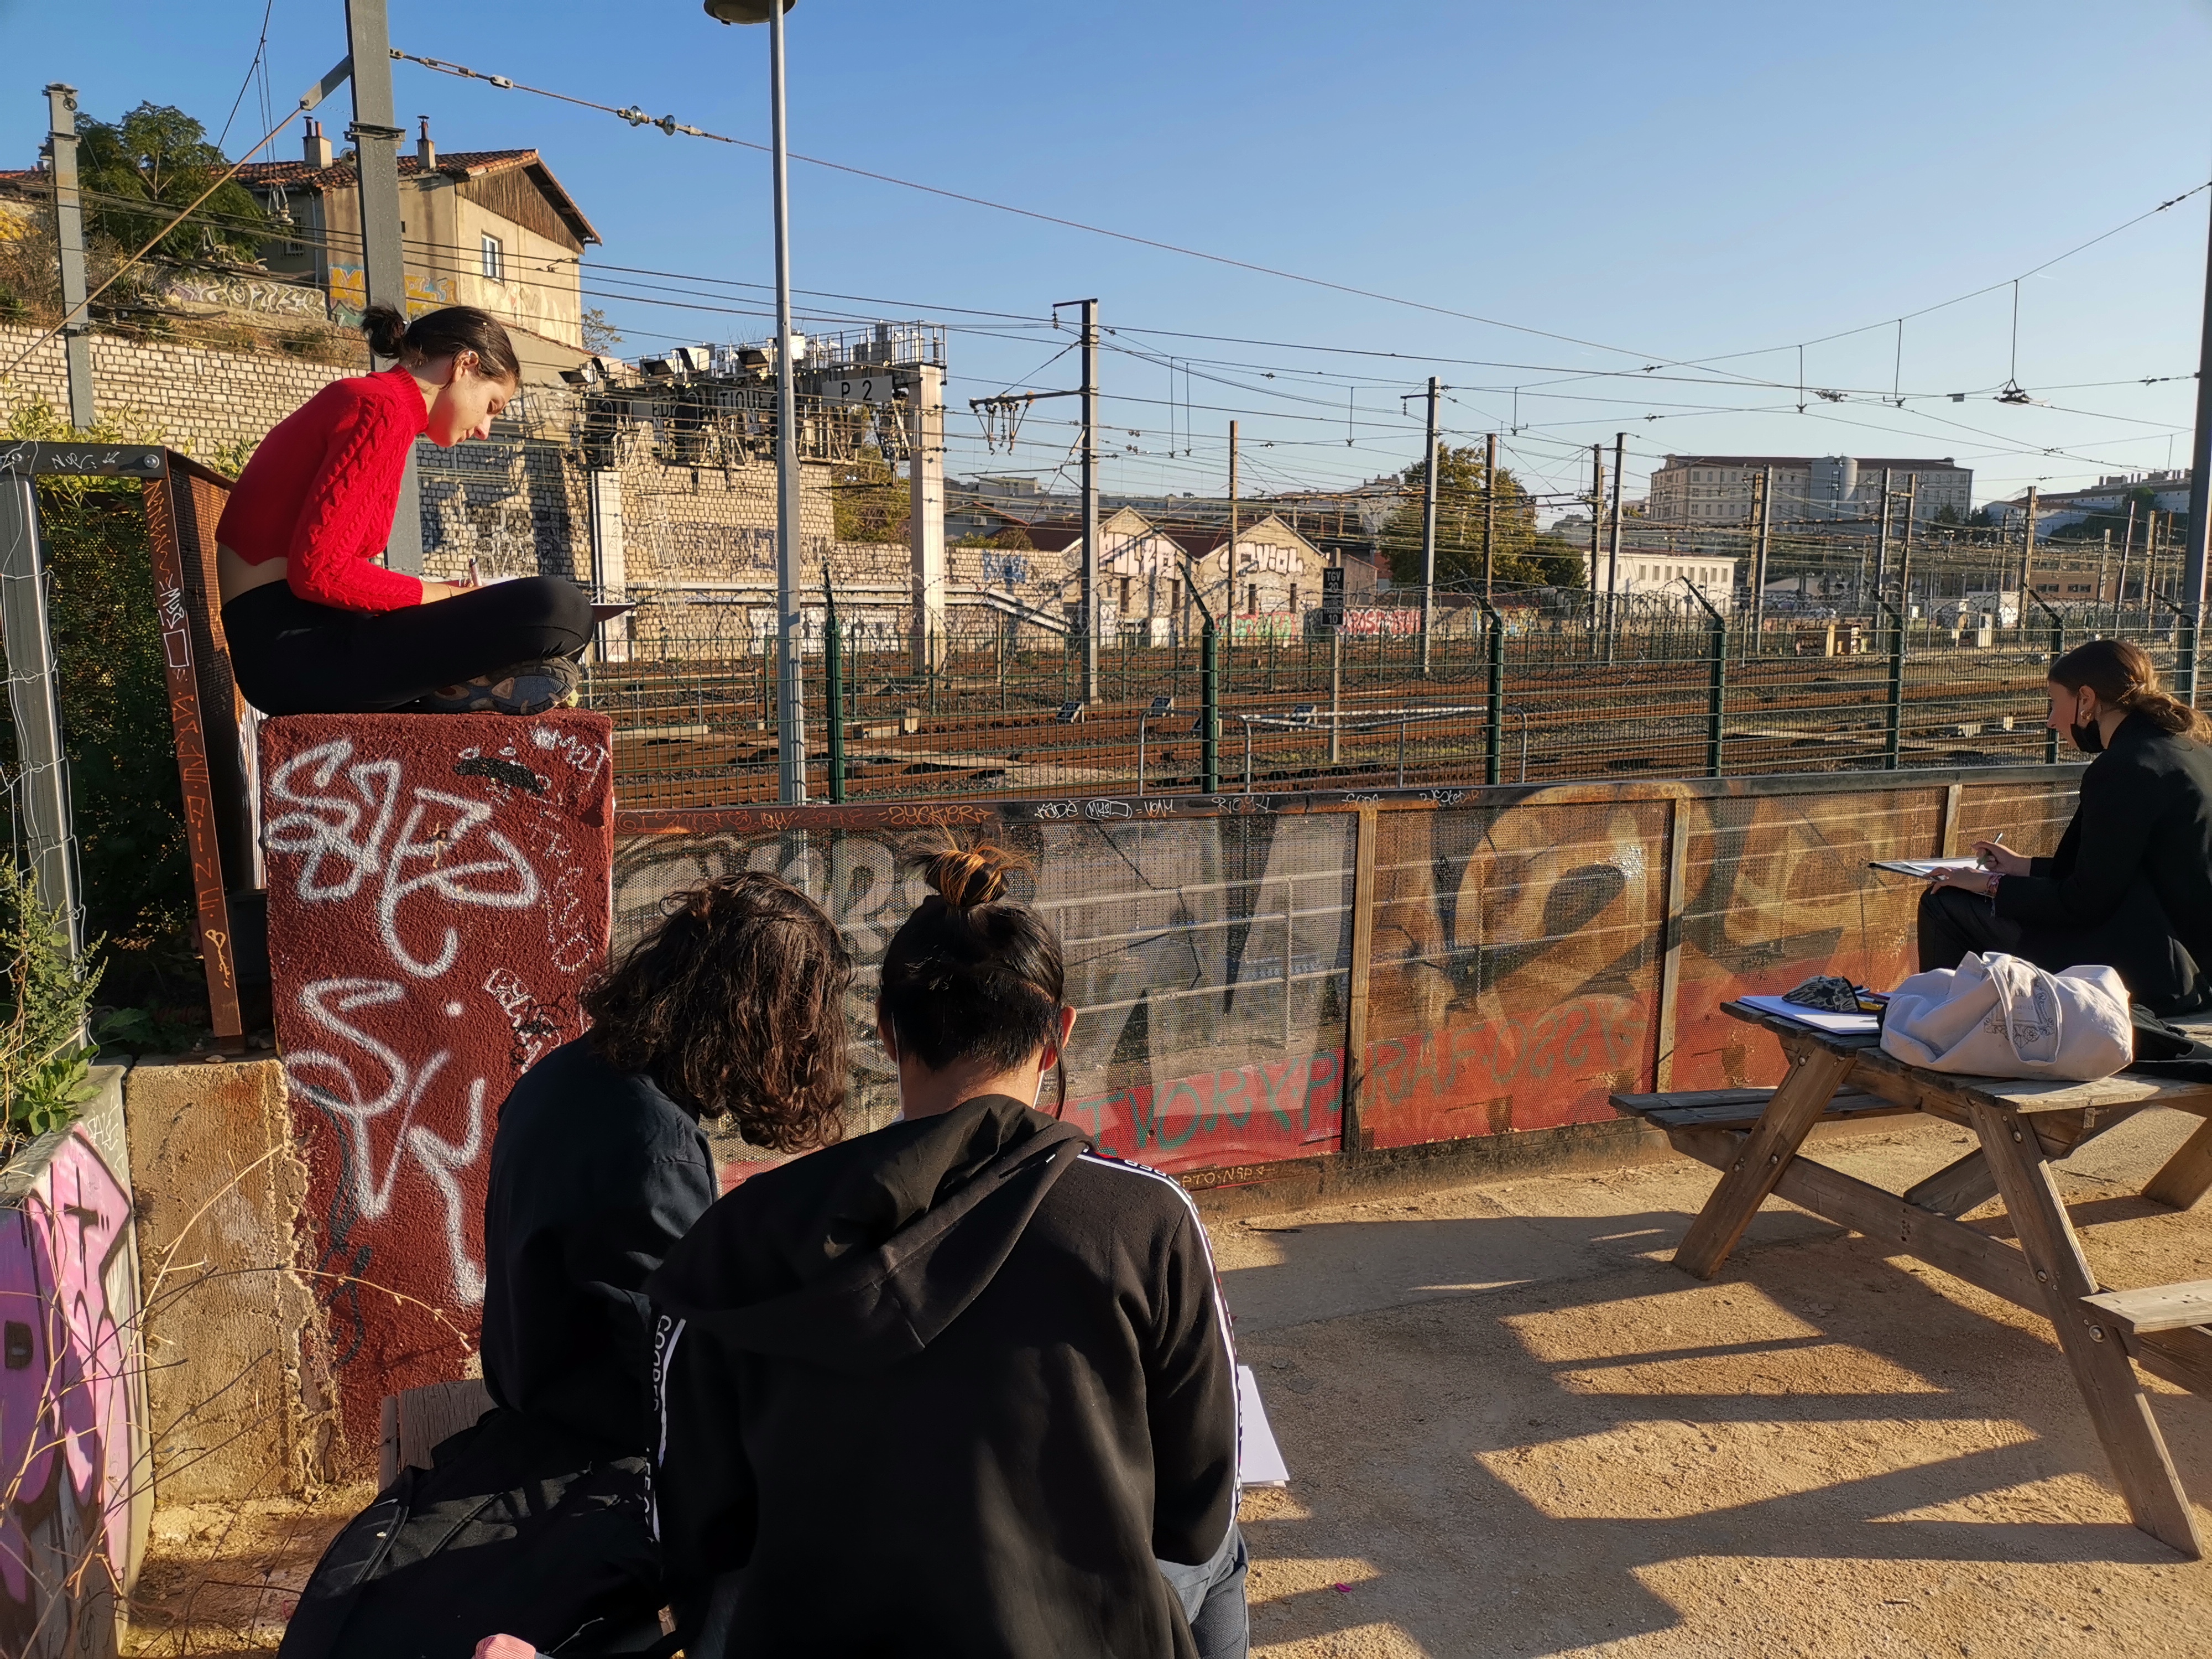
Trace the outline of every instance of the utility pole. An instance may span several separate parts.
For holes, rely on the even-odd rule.
[[[1900,612],[1909,619],[1911,609],[1911,563],[1914,521],[1917,515],[1917,472],[1908,475],[1905,520],[1899,560],[1899,594]]]
[[[2118,606],[2124,606],[2130,559],[2134,543],[2137,503],[2131,499],[2129,503],[2128,515],[2125,525],[2116,599]]]
[[[1484,596],[1486,601],[1492,598],[1496,524],[1496,495],[1498,434],[1487,434],[1485,477],[1484,568]]]
[[[2038,513],[2038,490],[2034,484],[2028,487],[2025,514],[2020,599],[2018,602],[2017,625],[2025,626],[2028,600],[2027,597],[2032,587],[2033,564]],[[1999,621],[2002,626],[2002,593],[1998,598],[2000,613]]]
[[[1098,696],[1098,647],[1100,595],[1100,544],[1098,483],[1097,300],[1081,301],[1082,506],[1082,661],[1079,696],[1087,708]]]
[[[1768,579],[1774,471],[1771,465],[1764,468],[1756,481],[1758,495],[1753,587],[1753,636],[1763,655],[1764,598]]]
[[[1425,678],[1431,670],[1431,631],[1436,556],[1436,526],[1438,486],[1438,426],[1439,381],[1432,375],[1427,379],[1425,477],[1422,526],[1419,674]]]
[[[1236,589],[1238,573],[1237,555],[1239,482],[1238,477],[1238,422],[1230,422],[1228,494],[1229,499],[1228,538],[1222,555],[1225,575],[1224,614],[1231,619],[1231,638],[1237,598]]]
[[[61,331],[65,360],[70,425],[78,430],[89,429],[95,422],[95,403],[90,352],[83,225],[78,173],[76,88],[58,82],[46,86],[50,116],[50,151],[54,191],[63,321]]]
[[[1874,592],[1877,598],[1886,595],[1887,589],[1890,550],[1892,502],[1892,468],[1882,469],[1881,505],[1878,518],[1877,541]]]
[[[1601,443],[1592,443],[1591,447],[1592,472],[1591,511],[1589,566],[1589,576],[1591,592],[1590,611],[1594,632],[1592,645],[1594,654],[1596,647],[1595,630],[1599,620],[1598,577],[1600,562],[1601,538],[1605,502],[1605,466]]]
[[[2200,335],[2200,368],[2197,378],[2196,416],[2191,452],[2191,475],[2180,604],[2188,619],[2189,637],[2182,642],[2175,666],[2176,695],[2193,708],[2197,703],[2197,659],[2206,587],[2208,532],[2212,527],[2212,246],[2208,246],[2208,264],[2204,298],[2204,319]]]
[[[355,143],[362,226],[366,303],[392,306],[404,318],[408,313],[398,177],[398,148],[406,135],[395,121],[386,0],[346,0],[354,118],[345,135]],[[410,446],[386,548],[386,564],[393,569],[419,574],[422,568],[419,478]],[[777,120],[781,121],[781,78],[777,82]],[[387,360],[376,360],[375,368],[390,367]]]
[[[1619,569],[1622,544],[1622,491],[1625,475],[1626,433],[1617,433],[1611,496],[1607,580],[1607,608],[1608,629],[1616,625],[1618,604]]]

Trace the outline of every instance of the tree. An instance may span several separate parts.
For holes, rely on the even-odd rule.
[[[877,449],[869,445],[849,460],[835,464],[831,489],[836,538],[841,541],[899,544],[908,541],[911,507],[910,489]]]
[[[79,160],[88,227],[135,252],[215,183],[229,165],[220,149],[207,140],[202,124],[177,107],[143,102],[117,123],[81,119]],[[228,180],[193,212],[162,235],[153,252],[171,260],[215,258],[244,264],[258,263],[262,245],[276,234],[276,225],[242,184]]]
[[[623,343],[625,337],[610,324],[602,308],[592,307],[583,310],[580,321],[582,338],[586,350],[596,354],[605,352]]]
[[[1484,452],[1480,447],[1440,445],[1437,483],[1436,580],[1439,586],[1479,584],[1483,575],[1486,498],[1484,484]],[[1534,502],[1511,471],[1502,467],[1498,471],[1493,580],[1506,584],[1580,586],[1583,562],[1575,550],[1536,535]],[[1422,495],[1426,479],[1425,461],[1416,461],[1401,474],[1407,493],[1383,527],[1380,542],[1395,586],[1418,586],[1421,580]]]

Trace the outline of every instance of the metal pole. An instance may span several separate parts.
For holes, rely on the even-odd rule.
[[[1482,605],[1488,632],[1488,679],[1486,695],[1487,728],[1486,737],[1485,781],[1487,786],[1500,782],[1504,711],[1504,639],[1501,617],[1486,598]]]
[[[1598,574],[1605,494],[1603,453],[1601,444],[1593,443],[1591,447],[1592,473],[1591,514],[1589,568],[1590,599],[1589,611],[1593,632],[1591,642],[1592,654],[1595,656],[1597,647],[1595,629],[1599,621]]]
[[[61,331],[65,361],[70,425],[77,430],[89,429],[95,422],[95,398],[89,346],[90,320],[87,312],[87,283],[82,214],[78,176],[76,88],[58,82],[46,86],[50,116],[50,145],[55,204],[63,321]]]
[[[1901,763],[1902,714],[1906,649],[1906,610],[1890,606],[1886,598],[1877,593],[1877,602],[1893,618],[1893,629],[1889,656],[1885,752],[1885,769],[1897,770]]]
[[[1224,611],[1231,620],[1231,640],[1237,599],[1237,586],[1239,570],[1237,560],[1239,470],[1239,423],[1233,419],[1229,424],[1228,520],[1228,538],[1222,555],[1225,575]]]
[[[1711,623],[1711,665],[1707,755],[1707,775],[1717,778],[1723,775],[1727,659],[1726,623],[1716,616]]]
[[[1892,468],[1882,469],[1881,507],[1879,515],[1875,574],[1875,592],[1878,596],[1887,593],[1890,556],[1892,498]]]
[[[1080,696],[1087,706],[1098,696],[1098,637],[1101,596],[1099,588],[1100,544],[1098,483],[1097,300],[1081,301],[1082,447],[1081,477],[1083,657]]]
[[[1405,783],[1405,758],[1407,728],[1407,720],[1401,717],[1399,726],[1396,769],[1396,787],[1403,789]]]
[[[1427,379],[1424,497],[1423,501],[1419,672],[1425,678],[1430,674],[1431,665],[1431,629],[1432,621],[1436,560],[1436,534],[1438,483],[1438,425],[1439,381],[1432,375]]]
[[[29,476],[0,476],[0,647],[4,649],[26,837],[41,905],[58,914],[65,927],[72,957],[82,949],[81,922],[66,763],[64,757],[55,659],[47,615],[45,569],[40,547],[34,484]]]
[[[2028,488],[2024,523],[2020,599],[2016,613],[2016,625],[2024,629],[2028,602],[2027,595],[2033,589],[2033,565],[2038,514],[2038,488],[2032,483]],[[2002,593],[1998,599],[2000,612],[1999,621],[2002,625]]]
[[[841,655],[842,640],[829,570],[824,565],[825,625],[823,641],[824,697],[829,728],[829,800],[840,805],[846,799],[845,753],[845,716]]]
[[[354,119],[345,134],[356,145],[366,302],[393,307],[404,318],[409,314],[398,173],[398,149],[406,134],[395,122],[386,0],[346,0]],[[386,549],[386,564],[392,568],[419,575],[422,568],[419,481],[413,450],[410,448]],[[381,369],[391,365],[379,359],[372,366]]]
[[[1618,592],[1622,532],[1622,489],[1625,470],[1626,433],[1618,433],[1616,438],[1608,532],[1606,605],[1608,661],[1612,655],[1612,638],[1619,619]]]
[[[1914,521],[1917,515],[1917,473],[1908,474],[1905,521],[1899,554],[1899,592],[1900,609],[1909,623],[1911,607],[1910,592],[1911,563]]]
[[[1493,580],[1496,527],[1496,495],[1498,434],[1487,434],[1485,477],[1484,574],[1484,596],[1486,601],[1493,598]]]
[[[1759,511],[1754,560],[1753,608],[1753,629],[1756,649],[1763,655],[1764,626],[1764,596],[1768,579],[1774,479],[1774,468],[1770,465],[1764,468],[1759,481]]]
[[[1341,751],[1340,722],[1343,665],[1343,630],[1340,625],[1331,629],[1330,725],[1328,754],[1328,764],[1333,767],[1340,763]]]
[[[2117,627],[2124,628],[2124,609],[2135,533],[2137,503],[2132,500],[2129,501],[2116,599],[2115,619]]]
[[[1218,669],[1218,629],[1210,611],[1206,617],[1200,640],[1201,743],[1201,792],[1211,794],[1219,792],[1218,750],[1220,715]]]
[[[2191,622],[2185,650],[2178,654],[2175,674],[2176,695],[2193,707],[2197,703],[2197,622],[2202,616],[2207,579],[2207,532],[2212,526],[2212,244],[2209,244],[2194,434],[2192,440],[2189,517],[2180,603]]]
[[[778,676],[779,802],[802,805],[807,799],[806,732],[804,711],[801,579],[802,551],[799,478],[788,228],[784,12],[781,3],[769,5],[770,60],[777,344]]]

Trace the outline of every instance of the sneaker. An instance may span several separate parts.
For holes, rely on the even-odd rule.
[[[434,691],[417,700],[411,707],[416,712],[447,714],[495,713],[525,717],[576,703],[582,677],[580,666],[565,657],[523,663]]]

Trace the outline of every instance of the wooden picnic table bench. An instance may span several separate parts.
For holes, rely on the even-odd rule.
[[[1720,1169],[1723,1176],[1674,1255],[1674,1263],[1702,1279],[1717,1273],[1767,1196],[1775,1195],[2051,1319],[2136,1525],[2192,1559],[2203,1554],[2197,1523],[2132,1364],[2196,1394],[2212,1398],[2212,1280],[2125,1291],[2104,1290],[2090,1270],[2049,1165],[2148,1107],[2173,1107],[2206,1119],[2142,1188],[2146,1199],[2185,1209],[2212,1188],[2212,1085],[2124,1073],[2090,1083],[2041,1082],[1960,1076],[1909,1065],[1881,1051],[1878,1036],[1828,1034],[1734,1001],[1723,1012],[1775,1033],[1790,1066],[1779,1088],[1611,1097],[1615,1106],[1663,1127],[1675,1149]],[[1897,1195],[1801,1155],[1801,1147],[1816,1123],[1921,1111],[1972,1129],[1980,1143],[1975,1150]],[[1955,1218],[2001,1195],[2019,1243],[1988,1236]]]

